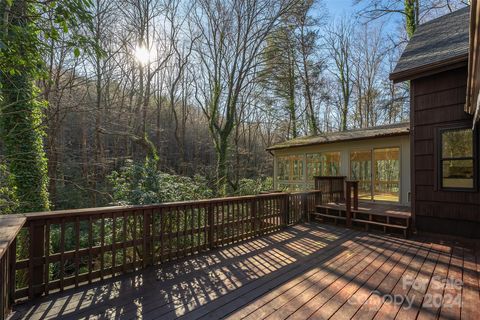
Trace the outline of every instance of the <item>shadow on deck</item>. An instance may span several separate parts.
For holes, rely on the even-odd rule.
[[[369,319],[413,319],[424,316],[454,319],[479,319],[479,255],[476,250],[455,244],[441,244],[418,238],[408,240],[386,235],[378,235],[334,226],[313,223],[296,225],[270,235],[253,239],[139,272],[47,296],[15,307],[11,319],[86,318],[122,318],[171,319],[181,317],[187,319],[247,318],[256,319],[283,319],[287,318],[340,319],[356,318]],[[404,299],[395,303],[383,299],[388,293]]]

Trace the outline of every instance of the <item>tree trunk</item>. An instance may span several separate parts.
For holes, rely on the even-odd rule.
[[[228,138],[221,136],[219,140],[218,145],[216,149],[217,155],[217,166],[216,170],[217,174],[217,192],[219,196],[227,196],[227,175],[228,145]]]
[[[12,7],[8,7],[5,0],[0,5],[0,16],[4,17],[6,10],[10,11],[11,17],[10,26],[6,20],[0,38],[9,50],[9,55],[2,58],[1,64],[17,72],[11,72],[4,70],[0,74],[0,82],[2,90],[2,110],[0,121],[4,146],[5,157],[16,188],[15,192],[19,202],[18,212],[44,211],[49,209],[48,190],[47,161],[43,147],[41,123],[41,105],[36,99],[38,94],[34,82],[38,72],[31,58],[40,58],[37,46],[37,36],[32,27],[31,16],[33,8],[28,8],[29,4],[24,0],[13,1]]]

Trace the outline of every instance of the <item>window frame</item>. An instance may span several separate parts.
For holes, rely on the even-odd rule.
[[[478,192],[478,178],[479,170],[477,169],[478,165],[478,134],[477,130],[473,130],[472,135],[472,157],[443,157],[443,134],[449,131],[472,130],[471,123],[465,123],[463,124],[458,124],[449,126],[445,126],[437,129],[437,144],[436,142],[437,151],[435,151],[437,172],[436,176],[437,180],[437,190],[441,191],[456,192]],[[452,161],[453,160],[472,160],[473,164],[473,185],[471,188],[453,187],[443,187],[443,161]]]

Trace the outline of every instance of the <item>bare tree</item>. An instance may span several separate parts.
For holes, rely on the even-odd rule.
[[[196,10],[195,21],[201,36],[197,50],[198,58],[201,65],[199,72],[205,74],[200,80],[205,82],[198,84],[197,100],[208,120],[210,132],[215,146],[217,157],[217,190],[219,194],[227,194],[227,163],[229,152],[230,139],[235,126],[235,117],[241,95],[257,76],[253,72],[255,68],[261,61],[261,55],[265,40],[281,16],[287,12],[291,5],[291,1],[257,0],[224,0],[199,0]]]
[[[340,106],[341,118],[340,129],[343,131],[347,129],[348,112],[349,112],[353,81],[352,72],[352,63],[351,56],[353,27],[352,22],[345,17],[342,18],[342,19],[328,26],[325,31],[324,45],[333,62],[332,66],[329,69],[340,88],[341,95],[339,96],[340,100]]]

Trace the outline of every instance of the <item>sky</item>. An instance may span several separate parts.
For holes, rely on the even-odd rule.
[[[328,10],[330,18],[340,17],[344,15],[347,16],[351,15],[352,17],[356,17],[355,13],[365,5],[362,3],[353,6],[354,0],[323,0],[323,2],[326,6]],[[383,28],[386,33],[389,33],[394,31],[397,21],[398,23],[398,18],[391,15],[386,17],[383,21],[384,23]]]
[[[324,0],[324,3],[327,5],[329,12],[332,16],[334,15],[341,14],[344,12],[347,14],[351,12],[353,12],[354,8],[352,5],[353,0]]]

